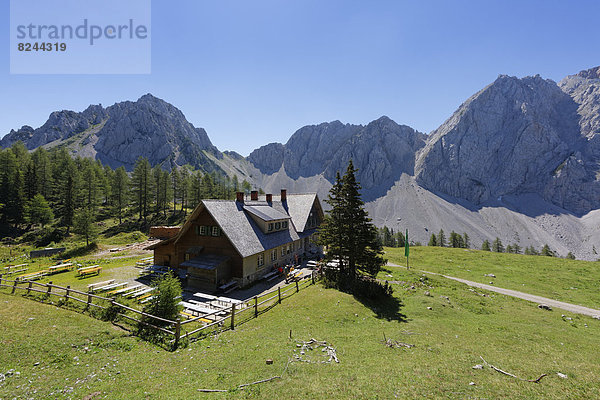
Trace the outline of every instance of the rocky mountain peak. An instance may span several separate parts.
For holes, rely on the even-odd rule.
[[[580,72],[575,75],[577,76],[586,79],[600,79],[600,66],[598,66],[586,70],[580,71]]]
[[[26,126],[17,131],[12,131],[0,141],[0,146],[7,147],[20,139],[30,149],[45,145],[56,146],[67,142],[74,152],[81,152],[87,156],[92,156],[113,167],[122,166],[131,169],[139,156],[147,157],[152,165],[162,165],[168,169],[180,165],[188,164],[204,170],[211,171],[218,168],[204,152],[208,152],[218,158],[223,156],[210,141],[204,129],[195,127],[188,122],[181,111],[167,102],[150,94],[145,94],[134,102],[128,101],[117,103],[104,109],[101,104],[88,106],[82,113],[66,110],[52,112],[43,126],[34,130]]]

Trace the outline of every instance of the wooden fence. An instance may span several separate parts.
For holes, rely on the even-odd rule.
[[[169,341],[177,347],[181,339],[187,338],[229,329],[234,330],[235,326],[248,320],[259,316],[295,293],[315,283],[317,275],[313,273],[301,280],[297,280],[285,286],[274,289],[240,303],[233,304],[229,307],[183,321],[178,318],[174,321],[155,316],[119,303],[113,298],[104,297],[66,287],[55,285],[50,282],[45,284],[32,281],[24,281],[4,279],[0,276],[0,287],[8,288],[11,294],[15,294],[18,289],[29,296],[32,292],[50,296],[54,296],[65,300],[70,299],[85,304],[85,311],[93,307],[105,310],[110,307],[116,310],[118,316],[139,324],[143,324],[174,337]],[[211,318],[215,320],[187,332],[184,328],[195,322],[203,323]],[[164,322],[166,327],[160,327],[147,321],[148,319]],[[218,314],[222,314],[225,310],[226,316],[219,318]],[[141,316],[136,318],[127,313],[131,313]],[[146,317],[146,322],[140,317]]]

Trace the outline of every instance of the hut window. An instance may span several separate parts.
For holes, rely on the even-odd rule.
[[[285,229],[288,227],[288,223],[287,221],[283,221],[282,224],[282,228]]]
[[[217,226],[213,226],[212,229],[212,236],[220,236],[220,228]]]
[[[274,224],[273,223],[269,223],[268,225],[268,229],[269,233],[271,230],[272,232],[274,228]]]
[[[196,228],[198,229],[198,235],[203,236],[209,235],[208,234],[208,227],[206,226],[200,226]]]
[[[262,253],[260,253],[259,255],[258,253],[257,262],[257,266],[259,267],[264,265],[264,257]]]
[[[276,222],[275,225],[275,229],[278,230],[281,228],[281,224],[280,222]]]

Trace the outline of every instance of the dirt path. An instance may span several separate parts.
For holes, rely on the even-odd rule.
[[[433,275],[441,276],[446,278],[466,284],[466,285],[483,289],[533,302],[540,304],[544,304],[570,312],[594,317],[600,319],[600,310],[598,310],[582,306],[555,300],[514,290],[507,289],[454,277],[421,270],[414,270]],[[402,268],[406,268],[406,267],[391,263],[388,262],[387,266]]]
[[[139,242],[131,244],[120,246],[115,245],[114,247],[102,250],[93,255],[97,257],[102,257],[123,251],[127,251],[131,253],[126,256],[110,257],[114,259],[134,256],[135,255],[143,255],[150,254],[153,252],[143,249],[146,247],[161,241],[158,239],[150,239],[143,242]]]

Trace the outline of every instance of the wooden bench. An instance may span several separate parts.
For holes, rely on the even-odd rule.
[[[43,270],[39,271],[27,274],[21,275],[17,277],[16,276],[16,280],[23,281],[27,281],[36,280],[41,278],[47,274],[49,272],[46,270]]]
[[[138,284],[136,285],[130,286],[120,289],[116,290],[112,292],[109,292],[109,294],[114,294],[118,295],[121,294],[125,295],[128,292],[135,291],[133,290],[139,289],[143,286],[142,284]]]
[[[90,275],[95,274],[99,275],[102,269],[102,267],[93,267],[95,268],[82,269],[78,270],[78,275],[81,277],[86,277]]]
[[[223,291],[224,293],[228,293],[231,291],[232,291],[238,287],[238,282],[234,280],[231,281],[219,287],[219,289]]]
[[[88,291],[92,291],[95,287],[100,286],[108,285],[114,283],[115,281],[115,279],[105,281],[92,283],[93,284],[88,284],[87,289],[88,287]]]
[[[154,297],[155,296],[151,295],[148,297],[144,298],[144,299],[139,301],[140,304],[144,304],[152,300]]]
[[[126,297],[132,298],[136,298],[142,295],[150,292],[156,289],[153,287],[149,287],[151,288],[144,288],[140,290],[127,294]]]
[[[69,271],[74,269],[75,267],[76,266],[71,263],[65,263],[63,264],[55,265],[48,268],[48,271],[52,274],[64,272]]]
[[[98,287],[93,290],[95,291],[104,291],[119,288],[128,284],[128,282],[122,282],[118,283],[113,283],[103,286]]]
[[[145,299],[151,299],[149,298],[153,297],[152,293],[147,293],[137,298],[140,303],[145,302]]]

